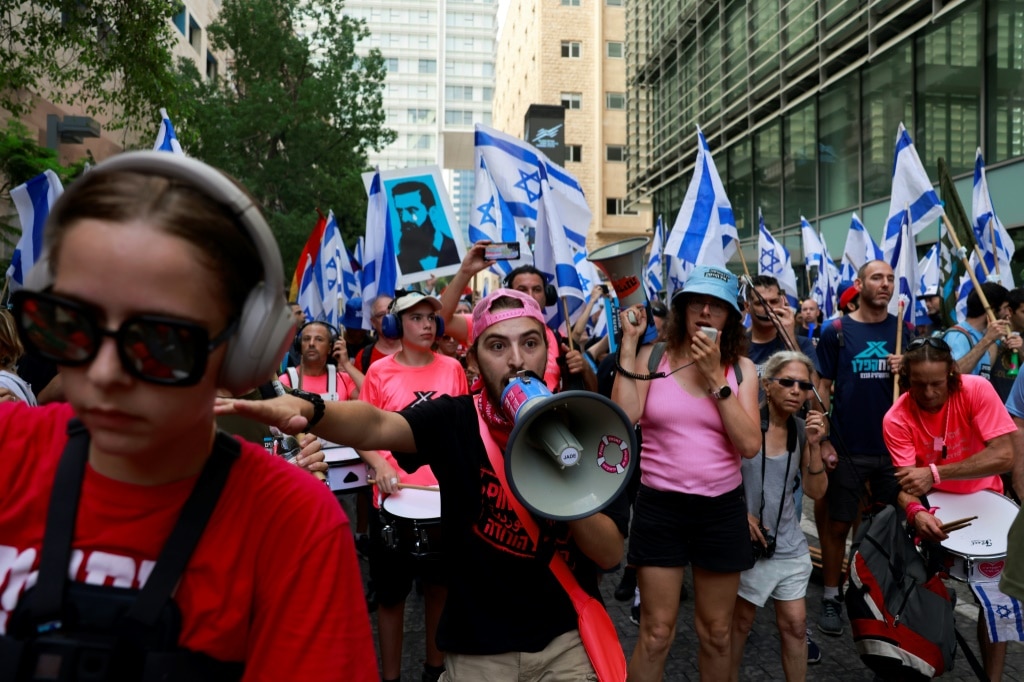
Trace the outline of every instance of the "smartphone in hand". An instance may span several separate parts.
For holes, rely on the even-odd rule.
[[[485,246],[484,256],[485,260],[491,261],[506,260],[518,260],[520,257],[520,246],[518,242],[494,242]]]

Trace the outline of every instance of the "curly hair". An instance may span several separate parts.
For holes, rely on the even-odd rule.
[[[953,356],[949,347],[943,340],[933,337],[927,337],[915,340],[921,342],[920,346],[914,343],[904,352],[898,375],[900,389],[905,391],[910,388],[909,374],[911,366],[917,364],[925,362],[936,362],[945,363],[947,367],[947,387],[951,393],[959,390],[962,385],[961,374],[956,360]]]
[[[727,305],[728,315],[720,334],[721,338],[720,349],[722,366],[733,365],[746,354],[749,341],[742,320],[742,316],[732,305]],[[689,295],[683,292],[672,297],[668,318],[664,330],[667,350],[674,354],[680,352],[689,342],[686,328],[688,311],[686,304]]]

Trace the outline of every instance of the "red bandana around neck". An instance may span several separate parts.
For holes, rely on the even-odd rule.
[[[489,428],[490,433],[502,450],[506,448],[509,436],[515,424],[508,419],[503,410],[497,407],[490,401],[486,390],[480,392],[476,397],[478,408]]]

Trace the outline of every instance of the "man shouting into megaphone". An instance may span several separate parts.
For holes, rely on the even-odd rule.
[[[603,608],[588,608],[584,617],[577,613],[589,598],[599,598],[597,579],[599,571],[617,566],[622,557],[629,511],[621,494],[602,510],[568,522],[534,517],[514,497],[505,478],[504,458],[514,424],[501,407],[501,396],[510,380],[527,370],[542,376],[548,354],[543,314],[533,297],[517,291],[501,288],[483,299],[473,311],[474,338],[468,353],[479,368],[484,390],[475,395],[439,398],[393,414],[360,402],[322,402],[313,397],[286,396],[263,402],[224,400],[217,405],[217,413],[236,413],[271,424],[287,432],[305,431],[360,449],[390,449],[406,471],[430,465],[442,489],[441,526],[449,564],[449,589],[437,636],[437,646],[446,653],[446,680],[516,679],[530,670],[546,670],[556,679],[586,679],[596,671],[600,681],[625,679],[625,660],[610,620]]]

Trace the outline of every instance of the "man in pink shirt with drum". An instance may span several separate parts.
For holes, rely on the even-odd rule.
[[[886,414],[883,421],[883,434],[897,471],[896,476],[901,486],[900,505],[906,510],[908,521],[922,538],[940,545],[939,553],[961,557],[971,567],[977,559],[956,548],[957,533],[966,534],[996,524],[1009,527],[1017,507],[1007,499],[992,494],[1004,492],[1000,474],[1011,470],[1018,433],[1015,425],[991,384],[979,376],[961,375],[948,344],[932,336],[913,340],[907,347],[899,374],[900,387],[906,391]],[[1006,641],[993,643],[985,627],[984,608],[978,622],[978,639],[986,671],[992,680],[1000,680],[1005,655]],[[962,509],[978,516],[974,530],[945,531],[942,524],[957,520]],[[969,583],[996,581],[999,573],[966,571],[958,572],[954,567],[948,573]],[[995,546],[970,552],[982,556],[998,550]],[[988,533],[1005,541],[1006,528]],[[926,495],[931,509],[921,504],[921,497]],[[987,565],[1000,566],[1002,562],[992,561]]]

